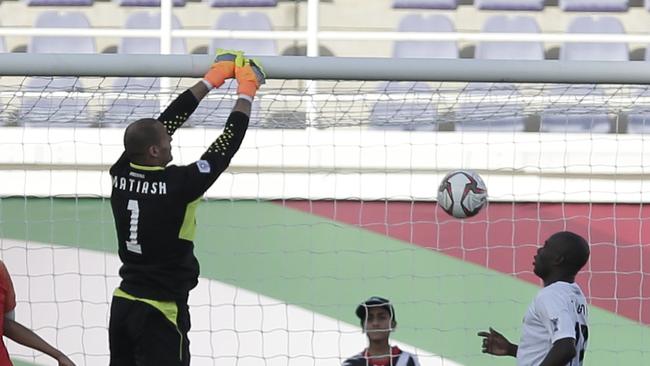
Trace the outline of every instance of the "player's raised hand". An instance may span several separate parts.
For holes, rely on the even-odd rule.
[[[238,82],[238,88],[237,90],[238,94],[243,94],[253,98],[261,85],[265,84],[266,74],[262,66],[258,60],[241,57],[236,60],[235,65],[235,75]]]
[[[507,338],[500,333],[490,327],[489,332],[483,331],[477,333],[478,336],[483,337],[482,344],[482,352],[494,355],[501,356],[508,355],[512,356],[516,356],[516,346],[507,340]]]
[[[217,49],[216,56],[214,62],[211,66],[210,70],[204,75],[204,79],[214,87],[217,88],[221,86],[226,79],[235,78],[235,63],[238,58],[243,58],[243,51],[231,50]]]

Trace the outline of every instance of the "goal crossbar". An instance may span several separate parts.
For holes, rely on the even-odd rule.
[[[580,61],[484,60],[464,59],[413,59],[280,56],[259,57],[270,79],[327,80],[436,81],[481,82],[600,84],[650,84],[650,63],[644,62]],[[202,77],[214,57],[207,55],[167,55],[75,54],[22,54],[8,53],[0,55],[0,76],[75,76],[158,77]]]

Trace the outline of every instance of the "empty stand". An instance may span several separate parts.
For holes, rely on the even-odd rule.
[[[426,83],[418,82],[390,82],[382,85],[380,92],[388,97],[388,100],[382,100],[375,103],[372,108],[370,115],[370,123],[372,128],[396,130],[407,130],[430,131],[437,130],[437,105],[432,102],[430,95],[432,92],[430,87]],[[418,95],[423,96],[418,99]]]
[[[456,42],[450,41],[395,41],[393,56],[403,58],[458,58],[458,48]],[[453,24],[446,16],[440,15],[433,15],[425,16],[418,14],[410,14],[403,17],[398,26],[398,31],[405,32],[455,32]]]
[[[160,7],[162,1],[158,0],[112,0],[120,6],[124,6],[126,7],[130,6],[153,7]],[[172,4],[176,7],[180,7],[185,6],[186,0],[172,0]]]
[[[215,7],[273,7],[277,5],[277,0],[208,0],[210,6]]]
[[[521,95],[515,86],[511,84],[470,83],[460,97],[461,102],[455,112],[456,130],[471,131],[522,132],[526,130],[526,124],[529,118],[524,112],[524,105],[520,100]]]
[[[33,36],[28,46],[27,51],[37,53],[92,53],[96,52],[94,39],[91,37],[72,37],[50,36]],[[83,13],[79,12],[66,12],[46,11],[39,15],[34,24],[34,28],[78,28],[82,30],[90,27],[89,21]]]
[[[88,6],[93,5],[93,0],[26,0],[27,5],[32,6]]]
[[[480,59],[502,59],[525,60],[544,60],[544,50],[542,42],[479,42],[476,47],[475,54],[475,58]],[[482,32],[491,33],[539,33],[539,27],[534,18],[526,16],[519,16],[511,17],[503,15],[490,16],[483,25]]]
[[[615,131],[615,125],[617,116],[607,106],[602,103],[604,92],[596,86],[581,85],[569,86],[571,87],[561,86],[555,87],[547,93],[548,98],[551,102],[551,106],[542,112],[540,123],[540,131],[545,132],[570,133],[607,133]]]
[[[106,107],[100,120],[103,125],[124,125],[142,118],[156,118],[160,113],[160,103],[157,97],[159,93],[160,83],[158,78],[117,78],[112,85],[113,90],[122,94],[116,99],[106,101]]]
[[[458,5],[458,0],[394,0],[393,4],[393,8],[421,9],[456,9]]]
[[[141,118],[155,118],[160,112],[160,104],[157,98],[160,87],[160,82],[158,78],[116,78],[113,83],[112,88],[117,92],[123,93],[117,99],[106,101],[107,106],[101,119],[103,124],[116,125],[134,121]],[[156,38],[123,38],[118,47],[118,53],[135,54],[160,53],[160,40]],[[140,29],[160,29],[160,12],[136,12],[129,15],[125,23],[125,28]],[[186,54],[185,40],[176,38],[172,40],[171,50],[172,54]],[[177,29],[182,27],[179,20],[173,15],[172,20],[172,28]]]
[[[586,60],[609,61],[628,61],[629,57],[629,52],[627,43],[592,43],[565,43],[560,50],[560,60]],[[576,17],[570,24],[567,31],[569,33],[589,33],[612,34],[621,34],[625,33],[622,25],[619,20],[613,17],[605,16],[600,18],[584,17]]]
[[[133,54],[160,53],[160,40],[157,38],[123,38],[118,48],[119,53]],[[159,12],[134,12],[129,15],[125,23],[125,28],[136,29],[160,29],[161,25]],[[171,48],[171,53],[176,54],[182,54],[186,53],[185,39],[173,38]],[[172,29],[181,29],[181,24],[176,16],[172,16]]]
[[[628,10],[629,5],[627,0],[560,0],[559,3],[560,8],[564,11],[584,11],[595,12],[599,11],[606,12],[623,12]]]
[[[77,120],[88,122],[88,116],[86,110],[89,99],[68,93],[83,91],[83,86],[76,77],[36,77],[27,79],[24,89],[28,92],[27,96],[21,98],[21,107],[18,115],[19,123],[25,124],[75,125]],[[87,37],[35,36],[31,38],[27,48],[28,52],[39,53],[96,53],[94,38]],[[47,11],[40,14],[33,25],[39,28],[78,28],[82,31],[89,28],[90,24],[84,14],[79,12],[65,12]],[[38,97],[29,93],[40,94]]]
[[[227,12],[222,14],[216,23],[213,29],[226,30],[243,30],[266,31],[272,30],[272,26],[270,20],[266,14],[259,12],[250,12],[246,13],[232,12]],[[277,48],[275,40],[259,40],[249,39],[245,40],[235,39],[214,39],[211,43],[209,54],[213,54],[217,48],[243,50],[247,55],[264,56],[272,56],[277,55]]]
[[[538,11],[544,9],[544,0],[475,0],[475,5],[478,9],[485,10],[519,10]]]

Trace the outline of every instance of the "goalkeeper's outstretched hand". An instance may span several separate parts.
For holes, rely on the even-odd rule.
[[[238,87],[237,92],[241,95],[245,95],[253,98],[261,85],[265,84],[266,74],[262,66],[258,60],[246,58],[242,57],[237,59],[235,63],[235,76],[238,82]]]
[[[217,88],[224,84],[226,79],[235,78],[235,66],[238,58],[243,59],[243,51],[231,50],[217,49],[216,56],[214,62],[211,66],[210,70],[204,75],[204,79],[213,87]]]

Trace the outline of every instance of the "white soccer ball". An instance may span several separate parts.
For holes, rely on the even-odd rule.
[[[437,197],[439,206],[450,215],[456,218],[464,218],[473,216],[477,214],[487,202],[487,188],[481,177],[475,172],[468,170],[456,170],[447,174],[443,179],[438,189]]]

